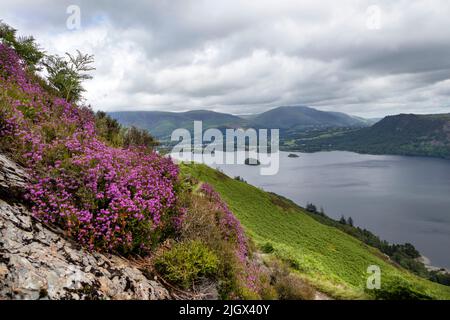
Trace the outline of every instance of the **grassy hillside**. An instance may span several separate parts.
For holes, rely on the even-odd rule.
[[[260,246],[270,243],[275,248],[275,254],[291,263],[299,273],[321,290],[337,298],[371,298],[364,290],[368,274],[366,272],[368,265],[378,265],[382,271],[382,287],[401,279],[418,292],[440,299],[450,299],[450,287],[439,285],[417,277],[402,269],[391,264],[382,253],[333,227],[323,225],[309,216],[303,209],[275,195],[263,191],[246,183],[232,179],[223,174],[204,165],[192,164],[182,164],[181,169],[184,175],[189,175],[212,185],[219,192],[230,208],[240,220],[247,234]]]
[[[371,127],[347,132],[330,135],[319,135],[313,138],[309,137],[301,138],[291,142],[290,148],[303,151],[312,152],[323,150],[345,150],[363,153],[382,154],[393,154],[423,156],[432,156],[446,158],[450,158],[450,114],[423,115],[405,114],[390,116],[385,118]]]

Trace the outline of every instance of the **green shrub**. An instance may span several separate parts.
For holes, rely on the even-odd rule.
[[[0,20],[0,42],[5,44],[14,49],[22,60],[26,63],[28,68],[32,71],[40,70],[39,65],[45,54],[41,49],[32,36],[18,37],[17,34],[17,30],[8,25]]]
[[[272,244],[273,243],[267,242],[263,244],[261,248],[262,252],[267,254],[272,253],[274,252],[274,248]]]
[[[430,271],[430,280],[447,286],[450,286],[450,273],[447,272],[443,270],[439,270],[441,271]]]
[[[55,55],[46,56],[43,62],[44,65],[48,74],[48,81],[53,88],[57,89],[60,96],[70,102],[79,102],[82,97],[82,93],[86,91],[81,83],[86,80],[92,79],[92,76],[88,73],[96,69],[91,65],[94,63],[94,59],[93,55],[83,54],[77,49],[77,55],[72,55],[66,52],[66,57],[62,57]]]
[[[123,130],[124,130],[118,121],[110,116],[104,112],[99,111],[95,114],[95,118],[96,132],[105,142],[114,147],[123,147]]]
[[[199,241],[190,241],[175,244],[172,248],[156,258],[155,265],[156,270],[160,273],[162,277],[169,281],[186,289],[190,287],[198,280],[202,277],[212,278],[216,276],[218,269],[218,265],[219,261],[216,255],[205,245]]]
[[[152,148],[159,145],[159,143],[147,130],[138,128],[133,126],[126,129],[123,135],[123,141],[124,147],[140,146],[144,146],[150,148]]]
[[[383,282],[380,289],[370,290],[370,293],[373,293],[376,299],[383,300],[431,300],[431,297],[424,293],[420,292],[418,288],[413,288],[409,283],[404,280],[400,278],[396,278],[387,282]]]

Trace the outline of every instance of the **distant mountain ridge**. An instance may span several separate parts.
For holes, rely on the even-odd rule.
[[[282,106],[257,115],[252,121],[255,125],[267,128],[294,129],[306,129],[316,127],[320,127],[324,128],[329,127],[341,127],[364,126],[365,122],[360,119],[351,116],[344,113],[323,111],[303,106]]]
[[[169,138],[173,130],[180,128],[185,128],[192,131],[193,125],[193,121],[198,120],[203,121],[203,129],[214,128],[222,129],[229,128],[266,128],[270,129],[277,128],[283,130],[302,130],[316,128],[341,127],[363,127],[369,125],[368,120],[337,112],[320,111],[312,108],[301,106],[285,106],[272,109],[264,113],[240,117],[235,115],[204,110],[198,110],[178,113],[174,112],[150,111],[130,111],[110,112],[109,114],[123,124],[127,126],[135,126],[149,130],[156,137],[163,140]]]
[[[146,129],[153,135],[161,139],[165,139],[170,138],[171,133],[178,128],[184,128],[189,130],[193,130],[193,121],[203,121],[203,129],[214,128],[231,128],[246,127],[247,123],[246,120],[234,115],[203,110],[195,110],[193,111],[182,112],[178,113],[174,112],[150,111],[128,111],[114,112],[108,113],[114,118],[124,125],[129,126],[134,126]]]
[[[281,106],[259,114],[240,116],[203,110],[198,110],[178,113],[154,111],[136,111],[114,112],[109,114],[123,124],[128,126],[132,125],[146,129],[152,134],[162,141],[168,141],[173,130],[181,127],[193,131],[193,121],[200,119],[203,123],[203,129],[214,128],[222,129],[231,128],[255,128],[280,129],[281,146],[283,150],[295,151],[314,152],[326,150],[344,150],[362,153],[379,154],[391,154],[450,158],[450,114],[433,114],[427,115],[403,114],[388,116],[376,122],[377,119],[365,119],[343,113],[322,111],[302,106]]]

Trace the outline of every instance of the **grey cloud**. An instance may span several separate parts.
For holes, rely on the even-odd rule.
[[[450,4],[447,0],[415,1],[362,0],[324,1],[271,1],[267,0],[215,1],[189,0],[159,1],[136,1],[40,0],[32,2],[20,0],[13,3],[0,0],[1,18],[26,34],[31,33],[52,52],[72,51],[76,48],[95,54],[97,62],[95,78],[87,84],[87,99],[94,107],[109,110],[128,109],[177,111],[202,108],[225,112],[242,113],[259,112],[278,105],[309,105],[325,110],[342,111],[362,116],[375,117],[402,112],[449,112],[450,56]],[[65,24],[67,5],[77,4],[81,8],[83,28],[79,31],[67,31]],[[381,30],[369,30],[366,26],[366,9],[374,3],[381,9]]]

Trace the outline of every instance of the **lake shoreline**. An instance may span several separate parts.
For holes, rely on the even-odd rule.
[[[279,151],[289,153],[293,153],[312,154],[324,152],[349,152],[361,155],[384,156],[396,156],[416,158],[433,159],[438,159],[450,161],[450,157],[446,157],[434,155],[418,155],[412,154],[390,153],[372,153],[353,150],[335,149],[325,149],[310,151],[306,150],[292,149],[288,149],[280,147]]]
[[[429,258],[423,255],[421,255],[417,260],[425,265],[426,269],[429,271],[436,271],[444,273],[450,274],[450,269],[443,267],[434,266]]]

